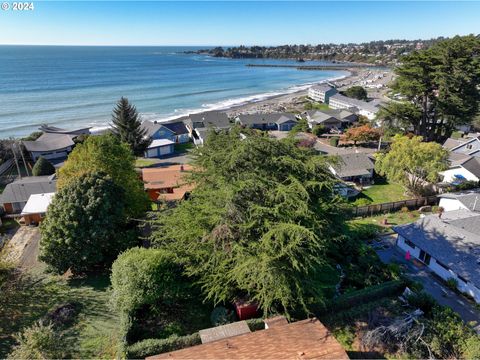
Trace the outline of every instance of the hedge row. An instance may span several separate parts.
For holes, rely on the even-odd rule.
[[[181,337],[174,335],[164,339],[146,339],[133,344],[127,347],[126,352],[126,358],[131,359],[139,359],[158,354],[177,350],[201,344],[201,340],[198,332],[193,334]],[[264,329],[264,324],[263,319],[250,319],[246,321],[251,331],[255,331]]]
[[[322,304],[317,304],[311,307],[311,311],[317,316],[334,311],[339,311],[353,307],[358,305],[385,297],[400,294],[404,289],[406,285],[405,280],[395,280],[358,290],[338,297],[330,300]]]

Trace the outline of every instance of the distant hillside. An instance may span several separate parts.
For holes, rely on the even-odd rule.
[[[358,44],[351,43],[347,44],[329,44],[307,45],[286,45],[270,47],[254,46],[249,47],[243,46],[228,48],[217,47],[212,49],[207,49],[195,51],[189,53],[205,54],[217,57],[238,58],[260,58],[283,59],[294,59],[299,61],[312,60],[323,60],[345,62],[360,62],[372,64],[394,65],[398,60],[399,56],[406,54],[414,50],[423,49],[428,47],[437,42],[446,39],[440,36],[439,38],[427,40],[398,40],[376,41]]]

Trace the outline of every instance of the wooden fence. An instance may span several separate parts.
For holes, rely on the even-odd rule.
[[[409,209],[417,209],[422,206],[429,205],[438,205],[439,199],[436,195],[432,196],[424,197],[419,198],[385,203],[368,205],[364,206],[354,207],[352,210],[354,217],[362,217],[369,216],[381,213],[391,212],[400,210],[401,208],[406,207]]]

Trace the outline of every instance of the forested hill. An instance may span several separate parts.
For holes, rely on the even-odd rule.
[[[247,47],[245,46],[226,48],[219,47],[188,52],[191,53],[205,54],[217,57],[238,58],[262,58],[308,60],[323,60],[336,61],[359,62],[382,64],[395,64],[400,55],[405,55],[416,49],[424,49],[439,41],[446,39],[441,37],[436,39],[424,40],[397,40],[375,41],[358,44],[351,43],[347,44],[329,44],[307,45],[286,45],[270,47],[256,46]]]

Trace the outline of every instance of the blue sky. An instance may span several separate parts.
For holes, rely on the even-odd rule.
[[[321,1],[317,2],[232,2],[173,2],[153,1],[149,2],[45,1],[34,1],[35,11],[0,11],[0,44],[105,45],[263,45],[354,42],[397,38],[416,39],[459,34],[480,33],[480,2],[406,2]]]

